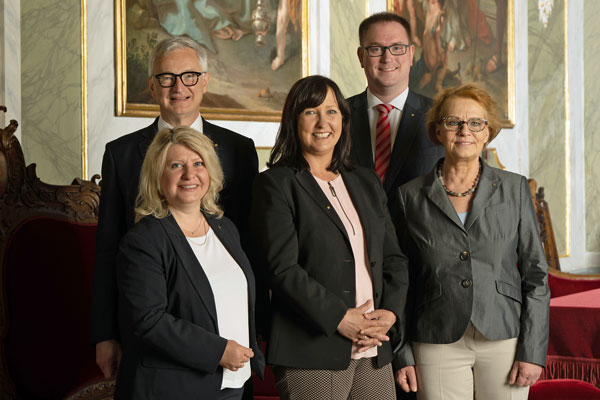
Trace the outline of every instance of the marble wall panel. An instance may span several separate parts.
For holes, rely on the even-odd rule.
[[[74,177],[82,176],[82,136],[81,93],[82,88],[81,71],[81,0],[21,0],[21,92],[22,118],[21,129],[23,149],[27,163],[37,162],[37,172],[42,180],[49,183],[64,184],[70,183]]]
[[[566,158],[565,147],[565,98],[564,94],[565,72],[564,0],[555,0],[553,10],[546,27],[539,21],[538,0],[529,0],[528,21],[528,48],[529,90],[529,176],[537,180],[539,186],[544,187],[546,198],[549,204],[553,226],[559,253],[564,254],[569,251],[566,238],[567,228],[567,201],[566,192],[568,183],[565,174],[565,162]]]
[[[349,97],[365,90],[366,86],[366,79],[356,54],[356,51],[359,45],[358,34],[358,27],[360,23],[368,14],[368,0],[330,0],[330,76],[339,86],[345,96]]]
[[[600,120],[600,79],[600,28],[597,21],[600,17],[600,2],[594,1],[584,1],[584,74],[585,88],[584,92],[585,156],[585,189],[586,241],[586,252],[600,252],[600,134],[598,127]]]

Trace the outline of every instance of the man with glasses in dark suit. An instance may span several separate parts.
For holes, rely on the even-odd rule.
[[[432,144],[428,138],[425,126],[425,114],[430,107],[432,100],[416,93],[409,89],[409,75],[413,61],[414,47],[410,42],[410,26],[407,20],[394,13],[382,12],[374,14],[362,21],[359,28],[360,46],[357,51],[358,57],[367,79],[368,86],[365,91],[348,99],[352,110],[352,147],[350,159],[354,164],[374,169],[382,181],[388,198],[392,201],[392,195],[396,188],[414,178],[428,173],[433,167],[436,161],[443,156],[443,147]]]
[[[388,199],[388,206],[392,211],[396,190],[399,186],[417,177],[428,173],[445,153],[442,147],[431,143],[428,137],[425,124],[425,114],[431,106],[432,100],[416,93],[409,89],[409,77],[414,55],[414,46],[410,41],[410,26],[408,21],[397,14],[386,12],[374,14],[362,21],[359,27],[359,36],[360,46],[356,52],[367,79],[368,86],[365,91],[348,99],[352,111],[351,131],[352,143],[350,159],[353,164],[373,169],[381,179]],[[410,377],[399,365],[394,365],[396,378],[401,390],[397,390],[398,399],[414,399],[417,388],[414,372]]]
[[[252,180],[258,171],[258,160],[253,140],[208,122],[200,114],[200,105],[207,90],[210,74],[207,70],[206,52],[198,43],[186,37],[172,37],[159,42],[151,53],[148,72],[148,87],[160,109],[160,115],[150,126],[107,143],[102,164],[102,185],[94,267],[91,324],[91,339],[96,345],[96,360],[105,377],[115,377],[121,357],[117,319],[117,293],[115,269],[115,259],[120,239],[134,225],[134,210],[138,189],[140,169],[148,147],[156,133],[162,129],[184,126],[193,128],[209,137],[213,142],[221,163],[225,177],[224,189],[220,193],[220,203],[227,217],[235,223],[242,237],[242,242],[247,234],[247,218],[249,212]]]

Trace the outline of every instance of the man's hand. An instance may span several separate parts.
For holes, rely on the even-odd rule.
[[[115,340],[107,340],[96,343],[96,363],[101,370],[105,378],[116,378],[122,355],[122,350],[120,344]]]
[[[411,365],[412,366],[407,366],[397,371],[396,372],[396,381],[403,391],[407,393],[411,391],[416,393],[418,388],[416,376],[415,367]]]
[[[244,366],[254,355],[253,350],[245,347],[239,344],[233,340],[228,340],[227,344],[219,365],[223,367],[232,371],[236,371]]]
[[[525,387],[532,386],[539,378],[542,372],[542,367],[536,364],[526,362],[522,361],[515,361],[512,368],[510,373],[509,384],[515,384],[518,386]]]

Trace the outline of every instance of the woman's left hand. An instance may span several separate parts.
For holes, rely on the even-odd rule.
[[[385,341],[389,341],[389,338],[386,334],[396,321],[396,317],[393,312],[383,309],[380,309],[364,314],[364,316],[368,321],[367,323],[368,327],[360,331],[359,334],[363,338],[357,342],[358,348],[357,352],[362,352],[377,345],[381,345],[381,342]]]
[[[539,378],[542,372],[542,367],[536,364],[526,362],[522,361],[515,361],[513,365],[512,369],[510,373],[509,384],[515,384],[519,386],[524,387],[532,386]]]

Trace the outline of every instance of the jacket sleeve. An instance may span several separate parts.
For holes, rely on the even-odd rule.
[[[262,251],[266,273],[274,296],[284,301],[308,324],[322,333],[328,336],[335,333],[348,308],[343,300],[331,292],[307,273],[303,266],[298,263],[300,247],[294,221],[293,211],[294,207],[293,200],[282,191],[279,184],[268,174],[263,173],[258,175],[255,181],[253,191],[253,208],[251,216],[259,245]]]
[[[175,263],[178,258],[173,254],[166,254],[171,248],[146,235],[142,235],[132,231],[125,236],[121,244],[118,259],[117,279],[120,301],[120,312],[127,326],[135,337],[164,357],[177,363],[210,374],[216,371],[225,349],[227,340],[212,332],[187,320],[179,318],[167,311],[168,301],[168,290],[177,290],[177,287],[167,288],[166,263]]]
[[[126,232],[125,201],[117,183],[117,173],[111,149],[107,144],[104,155],[102,165],[101,196],[100,200],[98,224],[96,236],[96,245],[92,285],[91,328],[91,343],[114,339],[119,340],[119,333],[117,323],[117,290],[116,283],[115,262],[119,241]]]
[[[408,274],[409,284],[406,300],[403,319],[399,320],[398,329],[401,340],[394,341],[394,353],[393,364],[394,370],[398,370],[406,366],[415,364],[411,343],[409,335],[410,331],[409,325],[411,322],[414,303],[414,285],[410,285],[410,281],[414,274],[411,274],[411,262],[414,262],[414,258],[411,254],[411,240],[408,231],[404,203],[401,190],[397,188],[393,197],[392,218],[395,225],[398,239],[402,251],[408,256],[409,264]]]
[[[521,277],[522,307],[520,332],[515,359],[540,365],[545,366],[548,341],[550,292],[549,290],[547,274],[548,268],[538,229],[536,216],[531,199],[530,190],[526,178],[521,176],[520,199],[520,220],[518,230],[518,266]]]

